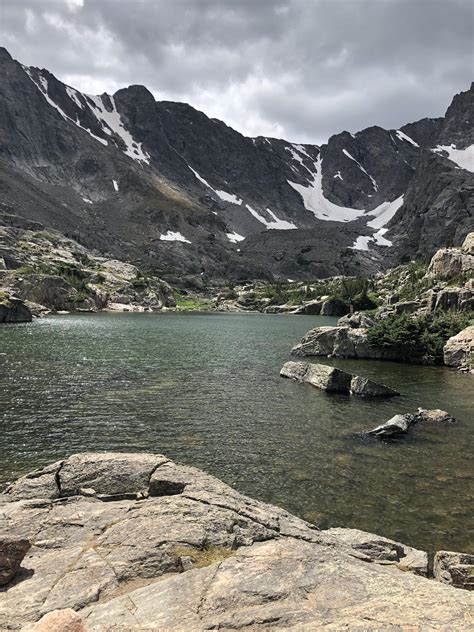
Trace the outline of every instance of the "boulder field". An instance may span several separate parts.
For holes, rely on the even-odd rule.
[[[429,577],[428,554],[386,538],[354,529],[331,529],[323,531],[281,509],[246,497],[217,479],[197,469],[175,463],[158,454],[88,453],[74,455],[19,478],[0,495],[0,539],[7,533],[10,549],[15,539],[22,543],[23,563],[0,592],[0,629],[51,630],[70,625],[68,629],[93,631],[184,630],[321,630],[468,630],[472,624],[473,594],[447,584],[466,585],[453,582],[461,567],[465,578],[472,556],[451,553],[439,555],[440,581]]]

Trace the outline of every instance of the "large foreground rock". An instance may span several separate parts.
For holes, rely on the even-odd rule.
[[[137,630],[280,629],[316,630],[321,629],[378,630],[382,629],[441,630],[467,629],[473,604],[472,594],[414,574],[427,571],[424,553],[369,533],[343,529],[324,532],[282,510],[245,497],[219,480],[192,467],[176,464],[159,454],[88,454],[69,457],[15,482],[0,498],[0,529],[13,537],[28,538],[33,545],[23,564],[29,570],[0,593],[0,629],[17,629],[57,610],[72,608],[80,615],[87,631]]]
[[[400,394],[396,391],[386,386],[372,381],[367,378],[355,375],[328,365],[289,361],[281,368],[280,375],[301,382],[305,382],[310,384],[327,392],[349,394],[364,397],[391,397]]]

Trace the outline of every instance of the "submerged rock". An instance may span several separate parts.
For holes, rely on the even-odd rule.
[[[454,586],[452,587],[461,588],[468,590],[474,590],[474,555],[456,552],[446,551],[438,551],[435,555],[434,559],[433,572],[435,578],[439,581]]]
[[[425,573],[425,554],[388,539],[355,530],[333,529],[325,532],[279,508],[246,497],[214,477],[192,467],[176,464],[160,454],[78,454],[19,479],[0,499],[0,528],[9,530],[12,537],[33,541],[28,561],[32,574],[0,591],[0,628],[15,629],[39,621],[30,631],[52,630],[59,621],[79,632],[78,614],[86,630],[181,630],[274,628],[311,630],[322,629],[465,629],[473,602],[470,594],[413,574]],[[95,489],[105,496],[81,496],[83,489]],[[40,495],[32,498],[34,488]]]
[[[396,391],[386,386],[372,381],[366,378],[352,374],[337,368],[321,364],[289,361],[281,368],[280,375],[301,382],[308,383],[327,392],[349,394],[364,397],[390,397],[400,394]]]

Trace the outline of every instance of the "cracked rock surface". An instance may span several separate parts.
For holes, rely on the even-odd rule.
[[[197,469],[174,463],[162,455],[113,453],[77,454],[17,480],[0,497],[0,535],[28,539],[32,545],[17,576],[0,592],[0,630],[14,630],[36,621],[52,610],[71,608],[79,613],[87,630],[119,630],[292,629],[397,629],[466,629],[474,604],[471,594],[413,574],[427,574],[426,554],[391,540],[352,529],[332,529],[324,532],[281,509],[248,498],[217,479]]]

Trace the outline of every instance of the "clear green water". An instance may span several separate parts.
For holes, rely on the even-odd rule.
[[[177,460],[206,469],[247,494],[283,507],[322,526],[351,526],[379,533],[428,550],[441,549],[473,551],[472,522],[474,486],[473,460],[473,378],[442,368],[359,361],[336,361],[337,365],[392,385],[404,394],[391,400],[370,402],[324,392],[279,377],[279,369],[289,357],[289,349],[311,327],[335,322],[332,318],[221,314],[103,314],[48,317],[27,325],[3,326],[0,330],[0,482],[5,482],[35,467],[80,450],[159,451]],[[419,406],[448,409],[460,422],[446,426],[419,427],[400,442],[388,444],[352,436],[357,432],[373,427],[396,413],[415,410]]]

